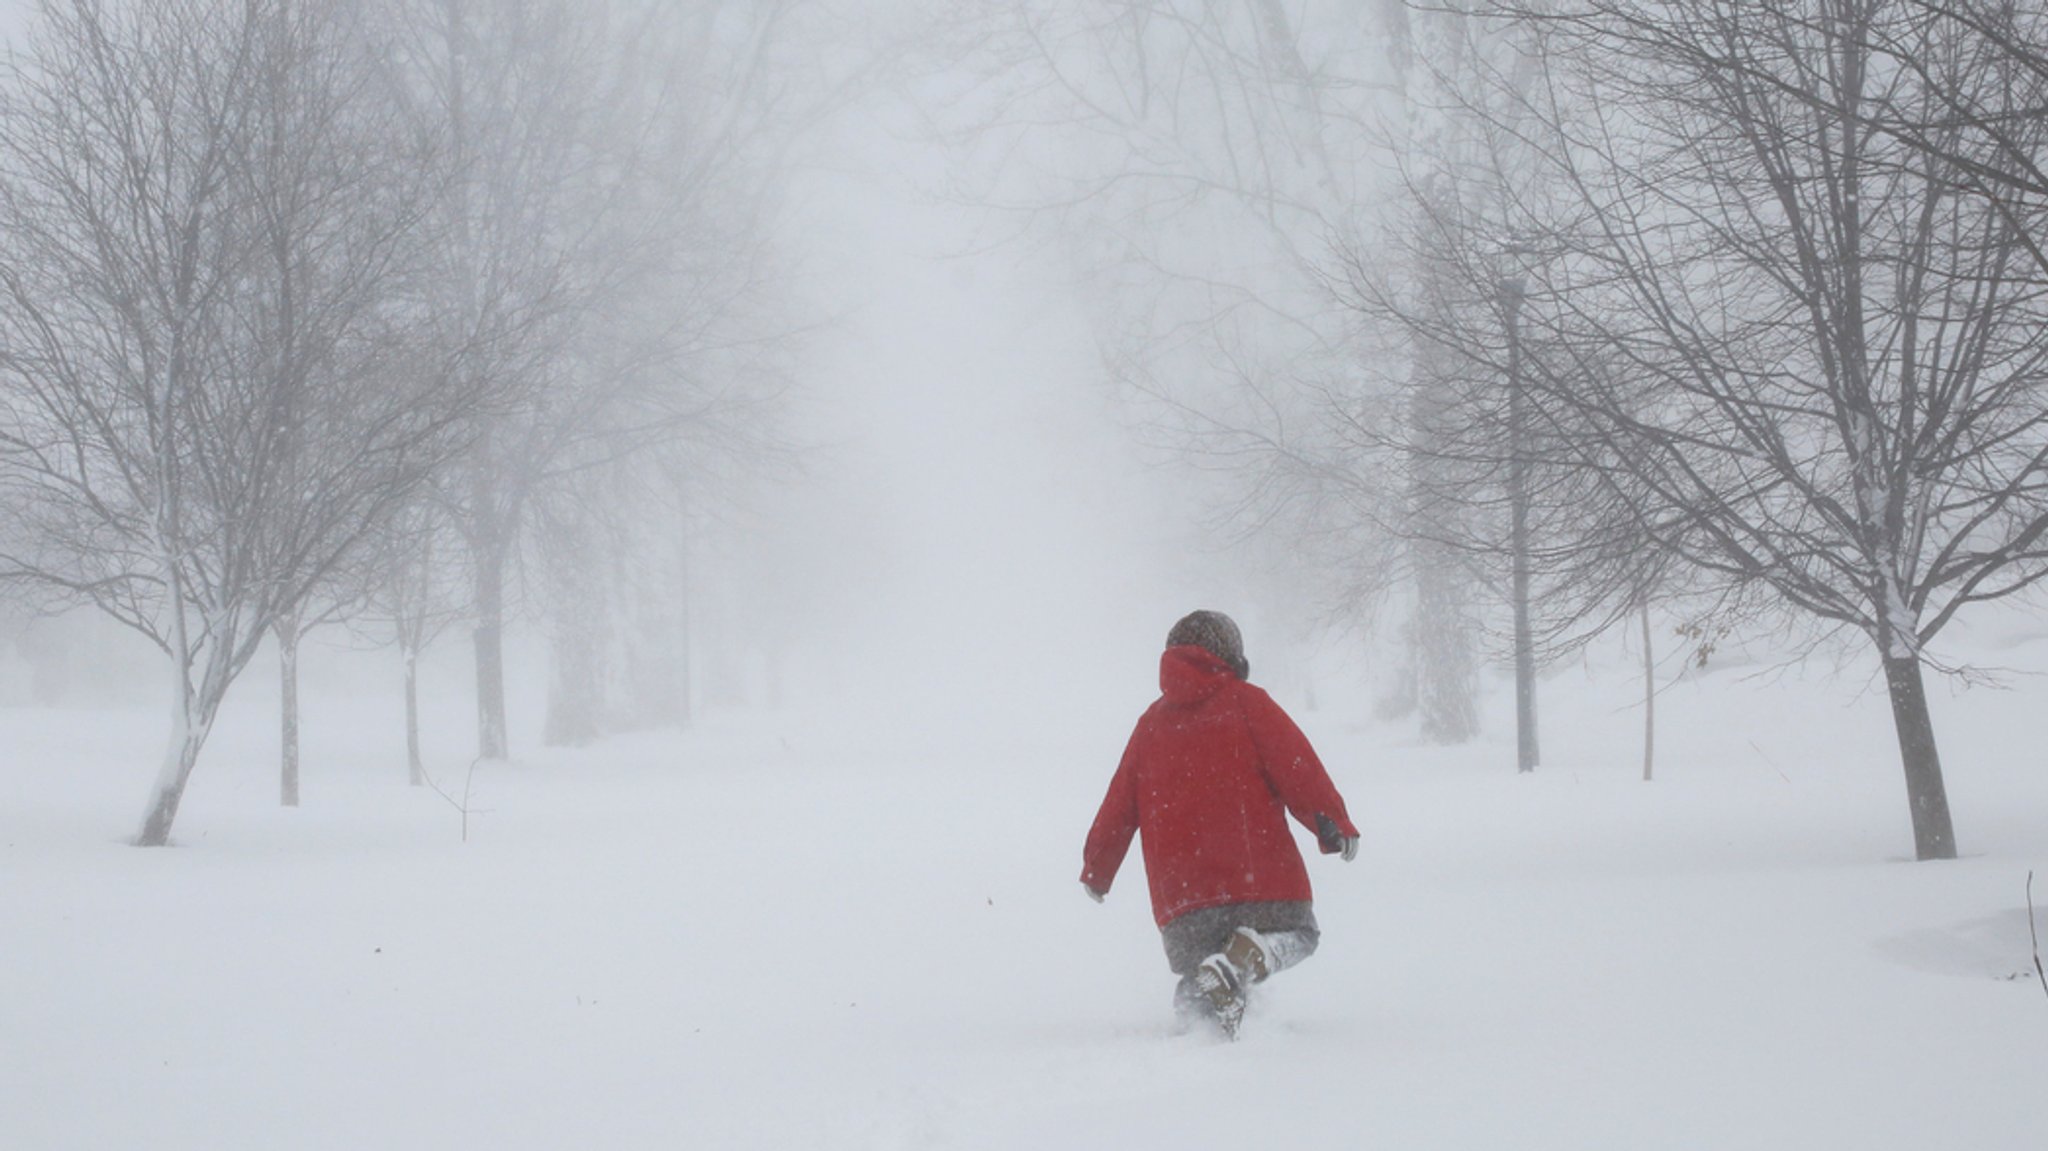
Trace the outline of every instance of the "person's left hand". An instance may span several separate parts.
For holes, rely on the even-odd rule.
[[[1082,885],[1085,891],[1091,899],[1098,903],[1103,903],[1105,898],[1105,893],[1094,888],[1083,880]]]
[[[1325,854],[1339,854],[1346,863],[1355,858],[1358,848],[1359,838],[1355,835],[1345,835],[1336,821],[1326,814],[1319,813],[1316,818],[1316,830],[1319,849]]]

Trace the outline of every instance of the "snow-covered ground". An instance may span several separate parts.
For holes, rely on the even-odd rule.
[[[1884,701],[1855,671],[1713,669],[1664,693],[1658,781],[1640,783],[1633,683],[1617,670],[1560,669],[1545,680],[1544,770],[1516,778],[1503,725],[1486,745],[1450,751],[1415,747],[1327,690],[1322,711],[1299,713],[1367,833],[1358,863],[1313,859],[1324,950],[1268,986],[1236,1045],[1170,1030],[1169,983],[1135,867],[1098,908],[1076,886],[1080,840],[1148,684],[993,698],[765,715],[709,714],[690,732],[521,757],[477,774],[468,843],[452,808],[403,784],[391,700],[362,694],[317,700],[307,722],[306,807],[273,807],[271,718],[252,687],[205,756],[170,851],[127,847],[162,729],[152,712],[0,711],[0,1148],[52,1148],[1237,1148],[1276,1146],[1432,1148],[2030,1149],[2048,1145],[2048,998],[2033,980],[2025,888],[2029,868],[2048,870],[2048,774],[2038,760],[2042,683],[1935,695],[1963,861],[1915,865]],[[463,706],[453,696],[437,715],[436,771],[459,789]],[[2002,652],[2021,667],[2048,668],[2048,644]]]

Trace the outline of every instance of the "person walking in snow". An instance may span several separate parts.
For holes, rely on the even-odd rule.
[[[1173,625],[1160,663],[1161,695],[1139,719],[1085,842],[1081,883],[1098,903],[1107,895],[1135,834],[1139,833],[1155,919],[1160,927],[1169,964],[1178,977],[1174,1006],[1182,1019],[1207,1016],[1233,1039],[1241,1023],[1250,987],[1310,956],[1320,941],[1307,871],[1286,820],[1288,813],[1316,834],[1322,853],[1355,859],[1360,835],[1307,738],[1268,693],[1250,683],[1239,629],[1226,614],[1196,610]]]

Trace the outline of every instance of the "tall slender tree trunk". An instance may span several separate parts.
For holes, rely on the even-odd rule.
[[[675,640],[676,675],[674,705],[678,727],[689,727],[694,720],[694,633],[693,600],[694,558],[686,506],[677,540],[677,556],[678,574],[675,606],[677,625]]]
[[[1655,664],[1649,603],[1646,599],[1639,607],[1639,614],[1643,652],[1643,674],[1645,707],[1644,720],[1643,781],[1653,781],[1655,741]]]
[[[1445,540],[1456,538],[1461,511],[1443,493],[1448,482],[1439,454],[1454,426],[1454,417],[1447,410],[1443,384],[1455,369],[1442,361],[1443,352],[1425,346],[1417,349],[1414,369],[1418,382],[1405,406],[1410,432],[1419,448],[1409,460],[1407,517],[1412,535],[1409,541],[1416,597],[1408,635],[1412,668],[1412,703],[1420,710],[1420,736],[1432,745],[1466,744],[1479,735],[1477,630],[1472,609],[1472,580],[1457,547]],[[1443,274],[1434,265],[1427,272],[1433,279]]]
[[[1905,773],[1917,858],[1922,861],[1954,859],[1958,853],[1918,655],[1884,652],[1884,669]]]
[[[601,531],[593,531],[580,516],[545,517],[539,528],[549,603],[550,676],[542,741],[549,747],[587,746],[604,735],[608,641],[606,618],[613,606],[604,586],[604,568],[616,563],[614,577],[630,596],[630,576],[617,550]],[[651,621],[642,618],[643,633]]]
[[[409,784],[415,787],[424,786],[426,781],[420,747],[420,716],[418,686],[418,641],[412,634],[401,636],[400,644],[404,670],[405,721]]]
[[[1499,286],[1505,321],[1507,359],[1510,525],[1514,667],[1518,773],[1533,772],[1540,762],[1537,734],[1534,643],[1530,614],[1531,587],[1529,526],[1530,506],[1526,436],[1526,403],[1521,375],[1519,317],[1525,287],[1519,279],[1503,279]]]
[[[1865,270],[1882,283],[1884,262],[1869,263],[1866,248],[1866,210],[1858,190],[1863,181],[1865,132],[1852,129],[1834,133],[1832,147],[1840,149],[1833,178],[1846,192],[1835,205],[1833,268],[1829,277],[1839,284],[1835,336],[1854,494],[1859,521],[1877,541],[1878,566],[1872,598],[1879,655],[1882,660],[1900,749],[1918,861],[1955,859],[1954,833],[1922,675],[1918,619],[1906,596],[1901,557],[1906,537],[1904,512],[1915,486],[1912,480],[1887,472],[1878,431],[1886,426],[1872,388],[1871,333],[1867,322]],[[1831,33],[1839,47],[1837,95],[1848,125],[1861,115],[1866,78],[1870,10],[1851,5],[1830,16]],[[1913,364],[1910,346],[1900,362]]]
[[[490,546],[478,549],[476,577],[476,620],[473,637],[475,654],[479,758],[500,761],[508,757],[503,644],[503,590],[505,559],[502,548],[493,542]]]
[[[297,619],[293,617],[280,618],[273,630],[280,652],[281,715],[281,773],[280,786],[281,806],[298,807],[300,803],[300,722],[298,680],[298,654],[300,631]]]
[[[209,733],[218,697],[208,698],[216,683],[212,666],[206,667],[196,690],[192,674],[200,656],[194,651],[183,574],[174,559],[166,557],[165,570],[170,593],[170,645],[174,692],[171,736],[150,797],[136,845],[147,847],[166,846],[198,755]],[[176,503],[167,501],[167,522],[173,526],[164,533],[167,539],[176,538]],[[200,649],[215,656],[222,637],[214,638],[214,647]]]
[[[509,755],[504,689],[503,594],[509,527],[496,512],[499,493],[493,490],[488,462],[494,457],[488,428],[477,449],[478,468],[471,490],[476,619],[473,634],[476,675],[479,758],[501,761]],[[472,151],[467,113],[467,79],[468,41],[465,0],[444,0],[450,145],[457,174],[451,189],[460,265],[458,276],[464,325],[474,332],[480,311],[476,238],[471,216],[471,175],[466,167]]]

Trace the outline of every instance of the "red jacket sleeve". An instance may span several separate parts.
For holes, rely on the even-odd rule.
[[[1294,818],[1320,837],[1319,817],[1328,817],[1343,836],[1356,837],[1360,834],[1348,815],[1342,799],[1305,735],[1278,704],[1262,690],[1248,685],[1243,694],[1245,713],[1253,741],[1272,787]],[[1324,842],[1320,847],[1326,854],[1336,849]]]
[[[1081,881],[1095,891],[1107,893],[1127,853],[1131,841],[1138,828],[1138,807],[1135,763],[1139,732],[1134,730],[1084,844],[1084,866]]]

